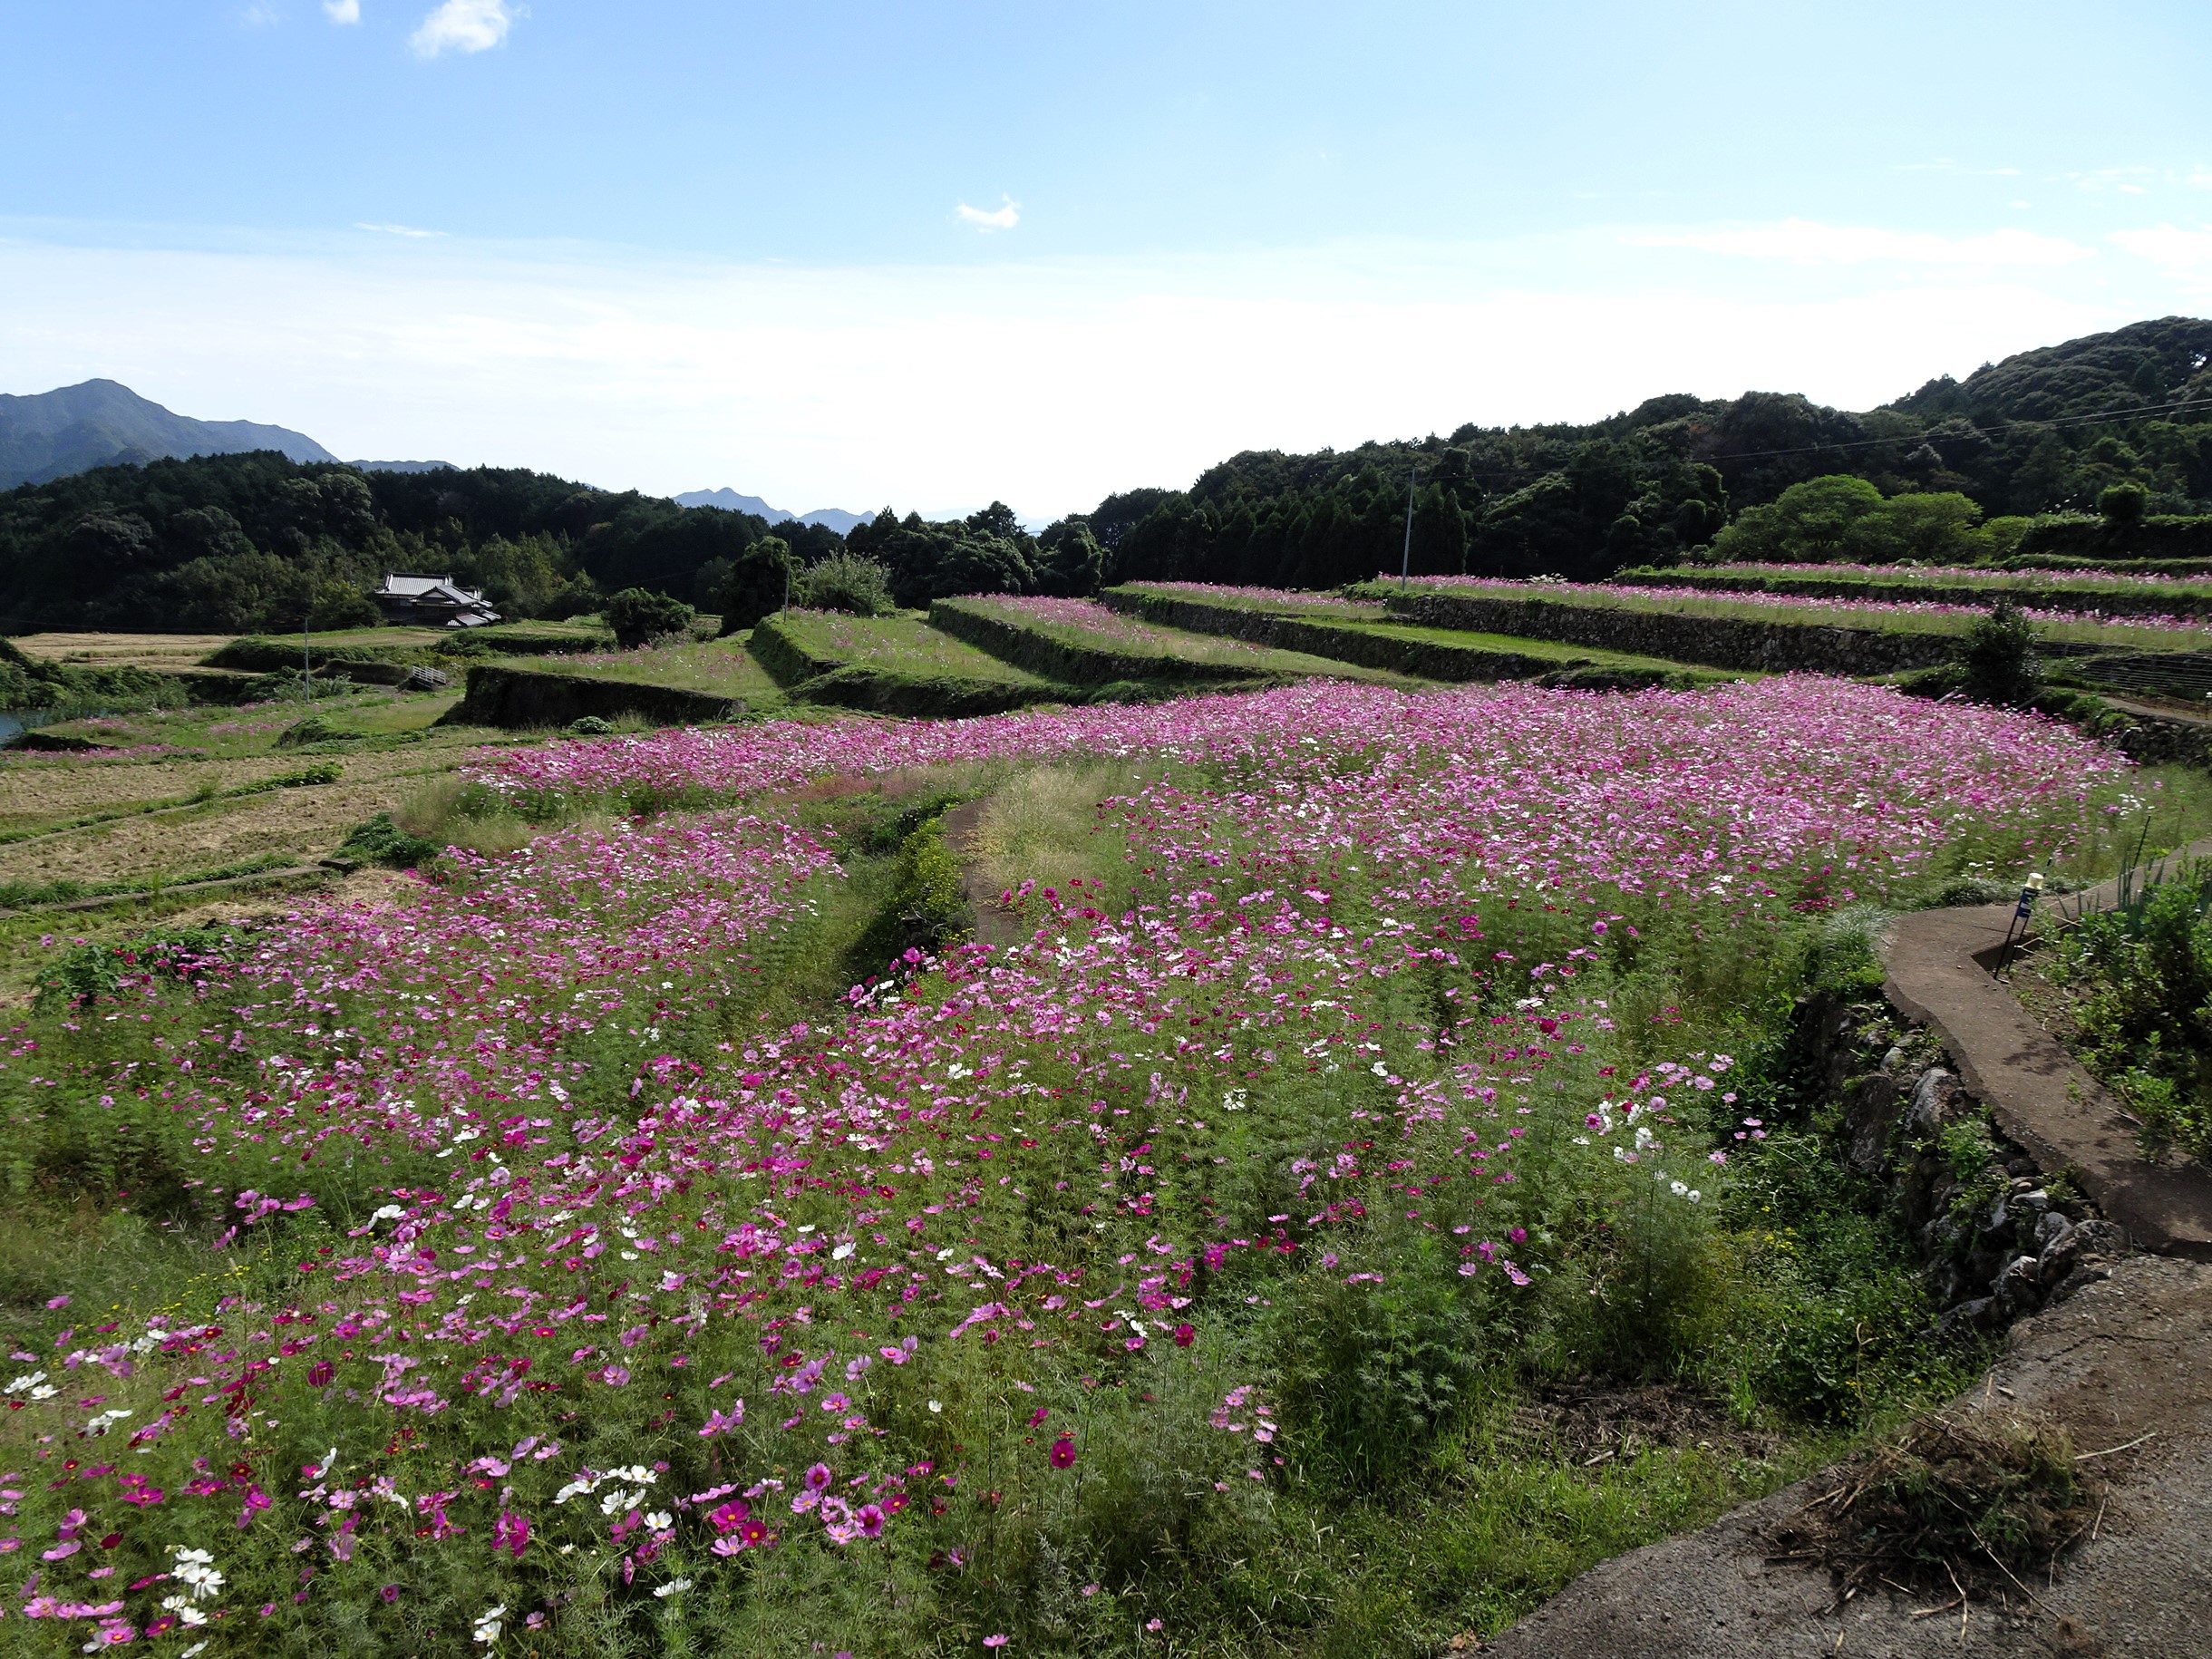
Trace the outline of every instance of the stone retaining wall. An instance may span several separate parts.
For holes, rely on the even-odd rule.
[[[585,716],[611,719],[633,715],[655,724],[676,725],[729,720],[749,713],[745,700],[665,686],[486,664],[469,669],[465,698],[440,720],[441,723],[475,723],[511,730],[564,727]]]
[[[1619,573],[1615,580],[1636,586],[1724,595],[1753,592],[1812,598],[1885,603],[1922,602],[1986,607],[2003,597],[2025,610],[2075,610],[2111,616],[2212,616],[2212,597],[2145,587],[2139,593],[2053,586],[1997,587],[1963,583],[1937,585],[1903,581],[1859,581],[1816,576],[1740,576],[1663,570],[1631,570]]]
[[[1542,598],[1502,598],[1433,592],[1392,596],[1386,602],[1392,614],[1423,626],[1543,639],[1631,655],[1659,657],[1741,670],[1821,672],[1850,676],[1876,675],[1942,665],[1955,657],[1956,639],[1945,635],[1878,630],[1777,620],[1716,618]]]

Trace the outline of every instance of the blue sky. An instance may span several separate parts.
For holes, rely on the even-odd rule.
[[[343,453],[526,464],[655,490],[731,484],[786,505],[960,509],[999,495],[1040,519],[1137,483],[1179,483],[1238,447],[1315,447],[1486,422],[1594,417],[1664,390],[1794,389],[1859,407],[2011,350],[2212,302],[2212,11],[2185,5],[762,5],[668,0],[15,0],[0,24],[12,69],[0,111],[0,392],[110,374],[187,412],[296,425]]]

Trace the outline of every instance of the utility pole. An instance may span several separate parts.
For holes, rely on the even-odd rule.
[[[1418,475],[1417,464],[1409,473],[1408,503],[1406,512],[1403,550],[1402,558],[1402,594],[1405,593],[1410,578],[1410,557],[1415,500],[1415,486]]]
[[[309,637],[314,594],[313,583],[310,577],[303,606],[303,697],[309,705],[313,701]]]

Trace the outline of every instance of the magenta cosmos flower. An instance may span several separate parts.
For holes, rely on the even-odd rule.
[[[1077,1454],[1075,1445],[1072,1436],[1063,1434],[1054,1441],[1050,1450],[1050,1461],[1055,1469],[1067,1469],[1076,1461]]]

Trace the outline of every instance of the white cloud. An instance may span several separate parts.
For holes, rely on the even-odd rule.
[[[527,8],[500,0],[446,0],[425,17],[410,38],[410,45],[417,54],[429,59],[451,49],[473,53],[498,46]]]
[[[1674,247],[1808,266],[1858,265],[1879,262],[1927,266],[1974,267],[2048,267],[2095,257],[2094,250],[2069,241],[2010,228],[1963,238],[1863,227],[1829,226],[1791,218],[1772,226],[1719,231],[1672,231],[1634,234],[1626,238],[1632,247]]]
[[[2174,272],[2212,271],[2212,229],[2188,230],[2162,225],[2154,228],[2113,232],[2108,239],[2120,247]]]
[[[407,238],[429,238],[441,237],[447,233],[392,223],[365,222],[356,222],[354,228]]]
[[[257,0],[257,3],[247,5],[240,14],[241,21],[249,27],[268,27],[281,24],[284,20],[284,13],[280,7],[265,0]]]
[[[595,249],[491,247],[460,238],[399,243],[369,237],[223,251],[35,243],[0,225],[0,356],[11,393],[111,375],[177,410],[281,422],[345,454],[434,454],[461,462],[529,466],[603,485],[666,491],[722,483],[790,503],[947,512],[1003,498],[1031,519],[1053,517],[1136,484],[1178,485],[1245,448],[1304,451],[1480,423],[1595,419],[1664,391],[1730,397],[1750,387],[1802,391],[1822,402],[1866,409],[1945,372],[2175,309],[2173,283],[2132,258],[2091,271],[1895,273],[1869,267],[1817,275],[1748,263],[1693,279],[1657,256],[1625,255],[1615,234],[1534,247],[1352,245],[1209,257],[830,268],[635,258]],[[1091,388],[1044,422],[975,364],[1020,364],[1027,383]],[[1210,372],[1163,401],[1157,388],[1198,360]]]
[[[981,209],[963,202],[956,209],[956,216],[961,223],[971,226],[986,234],[1013,228],[1019,223],[1020,205],[1009,197],[1002,196],[1002,207],[990,210]]]
[[[330,21],[336,24],[357,24],[361,16],[359,0],[324,0],[323,8]]]

